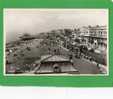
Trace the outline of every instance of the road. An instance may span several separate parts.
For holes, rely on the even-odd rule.
[[[93,63],[87,60],[83,59],[79,59],[75,58],[74,61],[74,65],[76,69],[81,73],[79,74],[99,74],[100,73],[98,68],[97,68],[96,64]]]

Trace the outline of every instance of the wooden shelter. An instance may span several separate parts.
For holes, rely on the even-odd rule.
[[[69,59],[69,58],[59,55],[43,55],[45,56],[41,56],[41,58],[40,62],[38,61],[34,62],[37,64],[40,64],[37,66],[39,66],[35,72],[37,74],[52,74],[56,73],[59,74],[63,73],[72,74],[78,74],[79,72],[78,71],[73,64]]]

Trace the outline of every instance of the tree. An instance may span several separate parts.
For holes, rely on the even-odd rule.
[[[65,33],[65,36],[70,36],[72,34],[72,30],[70,29],[64,29]]]
[[[76,38],[75,41],[75,42],[80,43],[80,40]]]

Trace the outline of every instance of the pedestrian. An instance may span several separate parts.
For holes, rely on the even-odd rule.
[[[99,64],[97,62],[97,66],[100,70]]]

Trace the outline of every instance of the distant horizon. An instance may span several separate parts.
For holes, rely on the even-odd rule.
[[[19,37],[23,35],[23,34],[36,35],[42,33],[46,33],[50,32],[54,30],[56,30],[63,29],[61,30],[68,29],[73,29],[71,30],[75,29],[79,29],[83,27],[87,27],[90,26],[93,27],[98,26],[96,25],[94,26],[89,25],[87,26],[85,26],[74,28],[61,28],[55,29],[48,31],[40,32],[33,34],[32,34],[28,32],[27,32],[20,34],[21,35],[17,38],[13,40],[9,41],[8,42],[6,38],[6,43],[8,43],[19,40]],[[98,25],[99,26],[107,26],[105,25]]]

